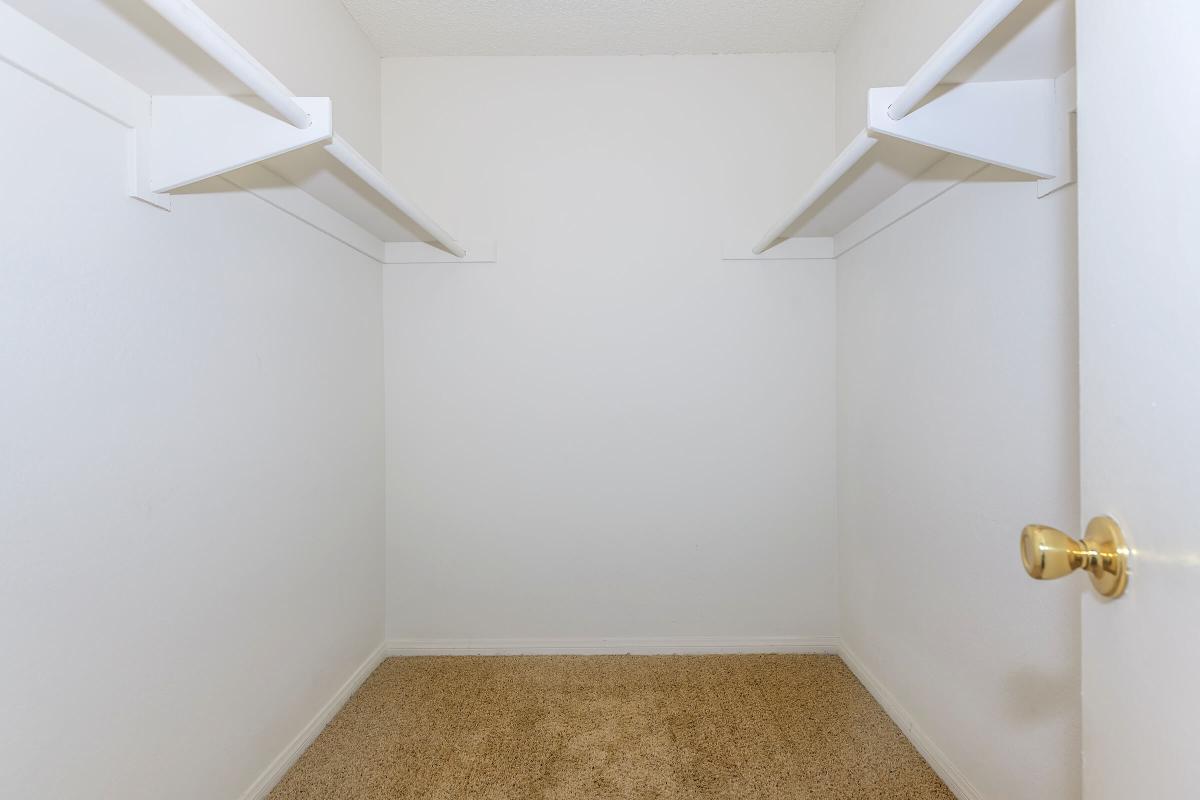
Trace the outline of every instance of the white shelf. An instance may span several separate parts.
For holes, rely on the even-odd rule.
[[[860,159],[814,204],[785,230],[784,238],[835,237],[852,223],[921,175],[945,156],[944,152],[897,139],[883,138]]]
[[[1027,175],[1042,195],[1073,181],[1069,117],[1074,108],[1074,10],[1072,0],[1024,0],[1009,14],[1013,0],[987,0],[910,81],[909,87],[888,87],[869,90],[866,128],[836,159],[791,209],[759,241],[747,257],[772,258],[771,251],[794,239],[833,240],[835,254],[891,221],[895,220],[975,171],[960,160],[1002,166]],[[905,92],[913,97],[912,85],[924,100],[900,119],[893,119],[888,108]],[[937,167],[948,155],[961,156],[951,165]],[[728,248],[745,254],[751,248]]]
[[[384,242],[415,242],[429,239],[409,219],[369,186],[357,175],[329,155],[323,147],[311,147],[300,149],[265,161],[262,165],[341,214]]]
[[[250,90],[216,59],[238,69],[274,107],[295,104],[286,88],[187,0],[163,0],[159,6],[177,10],[211,40],[204,50],[142,0],[73,0],[68,3],[39,0],[0,1],[0,57],[128,126],[135,138],[130,194],[169,209],[169,198],[154,190],[169,185],[168,193],[185,192],[194,180],[220,175],[312,223],[380,261],[388,261],[387,253],[419,254],[422,261],[477,261],[481,254],[470,253],[391,184],[332,128],[318,98],[299,98],[313,123],[307,130],[290,124],[258,100],[221,104],[216,98],[244,97]],[[149,114],[150,98],[160,98],[162,107],[182,116],[184,123],[165,127],[166,113]],[[109,111],[109,106],[136,107],[138,91],[146,96],[146,115]],[[302,191],[326,209],[318,209],[304,198],[290,197],[275,175]],[[389,243],[431,243],[431,247],[390,248]]]

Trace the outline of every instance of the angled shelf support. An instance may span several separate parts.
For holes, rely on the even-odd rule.
[[[170,211],[173,192],[198,181],[217,176],[306,223],[377,262],[397,264],[495,262],[495,241],[474,241],[471,254],[334,130],[330,98],[297,97],[190,0],[144,0],[140,18],[138,4],[127,4],[118,11],[105,0],[86,0],[113,18],[116,30],[145,31],[154,29],[143,23],[161,16],[255,94],[251,95],[195,95],[169,92],[153,95],[51,30],[50,21],[72,18],[75,3],[47,3],[37,21],[0,0],[0,60],[125,128],[126,194],[144,202]],[[140,51],[148,59],[162,57],[153,46]]]
[[[303,147],[323,143],[325,152],[364,182],[373,191],[455,257],[463,258],[467,251],[411,201],[398,192],[376,168],[333,131],[331,105],[328,98],[299,98],[197,6],[194,0],[142,0],[148,6],[257,95],[256,101],[227,97],[157,97],[153,98],[149,143],[140,142],[134,149],[141,162],[149,161],[148,176],[139,168],[138,189],[148,186],[153,193],[165,193],[201,179],[230,172]]]
[[[778,247],[787,237],[810,238],[834,237],[835,242],[853,237],[844,236],[864,214],[882,206],[898,187],[887,178],[887,158],[878,145],[887,139],[901,140],[947,154],[1015,170],[1036,178],[1039,198],[1074,181],[1072,119],[1075,108],[1075,72],[1063,64],[1035,79],[1005,80],[982,79],[957,83],[952,73],[1022,4],[1022,0],[985,0],[913,75],[905,86],[869,89],[867,125],[828,166],[796,204],[759,238],[747,257],[764,257],[767,250]],[[1041,23],[1028,25],[1029,39],[1048,52],[1064,53],[1063,39],[1045,35],[1047,26],[1073,30],[1073,17],[1060,13],[1066,3],[1057,1],[1057,13],[1043,14]],[[1027,78],[1029,46],[1014,48],[1021,58],[1020,78]],[[1017,15],[1011,29],[1020,29],[1030,21]],[[830,205],[842,205],[831,217],[838,221],[831,227]],[[1013,42],[1001,34],[999,39],[1006,46]],[[941,187],[945,180],[926,181]]]
[[[872,135],[887,135],[986,163],[1008,168],[1043,179],[1054,178],[1065,170],[1058,160],[1063,151],[1057,138],[1065,133],[1059,124],[1054,79],[969,83],[947,86],[943,91],[899,120],[893,119],[888,111],[905,87],[877,88],[869,90],[868,132]]]
[[[333,134],[331,101],[327,98],[295,98],[296,104],[305,111],[310,124],[302,129],[273,115],[260,99],[222,96],[154,96],[151,102],[148,157],[139,153],[137,169],[145,177],[152,192],[167,193],[204,179],[216,176],[308,145],[330,140]]]
[[[1054,139],[1058,150],[1056,154],[1056,163],[1058,170],[1055,175],[1037,182],[1039,197],[1043,197],[1063,187],[1074,183],[1076,179],[1074,141],[1074,119],[1077,109],[1077,97],[1076,70],[1073,68],[1054,80],[1055,124],[1059,127]]]

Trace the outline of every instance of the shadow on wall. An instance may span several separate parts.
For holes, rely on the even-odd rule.
[[[1078,715],[1080,700],[1080,653],[1077,646],[1072,661],[1059,670],[1051,672],[1031,666],[1017,666],[1004,677],[1004,696],[1010,700],[1005,707],[1007,716],[1014,722],[1024,724],[1035,724]],[[1037,620],[1029,620],[1031,642],[1036,642],[1055,635],[1078,637],[1078,618],[1082,595],[1089,590],[1087,582],[1081,582],[1076,591],[1070,593],[1071,605],[1074,610],[1075,624],[1066,631],[1043,630]],[[1058,602],[1062,597],[1056,592],[1053,597],[1047,597],[1047,601]],[[1035,590],[1043,587],[1031,586]]]

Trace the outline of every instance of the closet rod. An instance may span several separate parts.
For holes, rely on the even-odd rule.
[[[985,0],[935,52],[909,80],[886,112],[892,119],[899,120],[909,113],[973,50],[1020,4],[1023,0]],[[778,221],[753,247],[754,254],[761,254],[769,248],[874,146],[877,141],[868,130],[862,130],[821,174],[815,183],[792,210]]]
[[[890,106],[887,113],[894,120],[900,120],[910,113],[938,84],[1006,18],[1012,13],[1023,0],[985,0],[914,74]]]
[[[303,129],[312,125],[309,116],[294,100],[290,91],[227,33],[190,0],[142,0],[180,32],[248,87],[284,119],[295,127]]]
[[[142,0],[150,7],[247,86],[266,103],[291,124],[302,129],[312,125],[309,116],[296,102],[288,88],[190,0]],[[465,249],[420,209],[395,190],[378,169],[339,136],[335,134],[330,142],[324,146],[327,153],[342,164],[447,250],[460,258],[466,255]]]
[[[381,172],[377,169],[342,138],[335,134],[329,144],[325,145],[325,151],[346,167],[455,256],[462,258],[466,256],[466,250],[419,208],[401,195],[394,189]]]
[[[864,129],[855,137],[820,175],[814,184],[800,200],[796,207],[783,217],[752,247],[755,254],[761,254],[775,243],[794,222],[798,219],[860,160],[878,141]]]

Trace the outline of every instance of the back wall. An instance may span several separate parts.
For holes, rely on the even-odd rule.
[[[834,266],[826,261],[721,261],[722,238],[736,234],[749,243],[833,155],[833,57],[828,54],[755,56],[386,59],[383,71],[384,166],[464,239],[495,238],[498,263],[385,267],[384,293],[388,475],[388,635],[395,645],[413,647],[591,646],[604,639],[668,649],[689,645],[804,646],[836,635]]]

